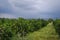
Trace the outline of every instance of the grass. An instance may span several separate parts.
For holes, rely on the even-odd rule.
[[[56,31],[55,30],[53,23],[52,22],[50,23],[45,27],[39,30],[29,34],[27,36],[23,37],[23,39],[19,36],[17,36],[13,37],[13,40],[60,40],[58,39],[59,37]]]
[[[60,40],[58,39],[59,37],[55,30],[53,23],[49,23],[48,25],[40,30],[37,31],[29,34],[29,35],[26,36],[26,40]]]

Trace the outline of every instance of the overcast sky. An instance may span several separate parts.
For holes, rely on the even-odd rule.
[[[3,17],[8,18],[16,18],[20,17],[27,18],[60,18],[60,0],[0,0],[0,17],[3,18]]]

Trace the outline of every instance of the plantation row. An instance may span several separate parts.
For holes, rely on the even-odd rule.
[[[2,18],[0,18],[0,40],[11,40],[14,35],[20,34],[21,37],[26,36],[28,34],[43,28],[44,27],[48,24],[48,23],[53,22],[54,25],[57,33],[60,35],[60,30],[59,32],[60,28],[60,19],[53,20],[53,19],[46,20],[40,19],[26,19],[22,18],[14,19]]]

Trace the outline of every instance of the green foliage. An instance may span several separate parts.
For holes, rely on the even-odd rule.
[[[28,33],[36,31],[40,29],[46,25],[47,25],[47,24],[46,20],[38,19],[30,19],[32,20],[28,19],[20,18],[16,19],[12,19],[4,18],[0,18],[0,31],[4,31],[2,32],[1,32],[0,36],[1,34],[0,38],[1,36],[1,40],[10,40],[13,36],[17,34],[22,34],[19,36],[23,37],[23,34],[25,37]],[[2,30],[2,28],[3,28],[3,29]]]
[[[49,23],[53,22],[53,19],[49,18],[48,20],[48,24]]]
[[[58,39],[59,37],[59,36],[55,30],[53,23],[49,23],[49,24],[40,30],[36,31],[32,33],[31,33],[24,38],[27,40],[60,40]]]
[[[60,19],[56,19],[54,22],[54,25],[56,29],[56,33],[57,31],[60,37]]]
[[[21,38],[26,36],[28,34],[39,30],[43,28],[49,23],[54,21],[54,26],[55,26],[57,30],[55,30],[59,33],[57,34],[60,34],[60,30],[59,32],[60,26],[59,28],[60,24],[60,20],[55,20],[49,19],[48,21],[43,19],[26,19],[22,18],[14,19],[2,18],[0,18],[0,40],[11,40],[15,37],[14,36],[19,34]]]

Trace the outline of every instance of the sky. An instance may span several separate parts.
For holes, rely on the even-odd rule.
[[[27,18],[60,18],[60,0],[0,0],[0,18],[16,18],[20,17]]]

